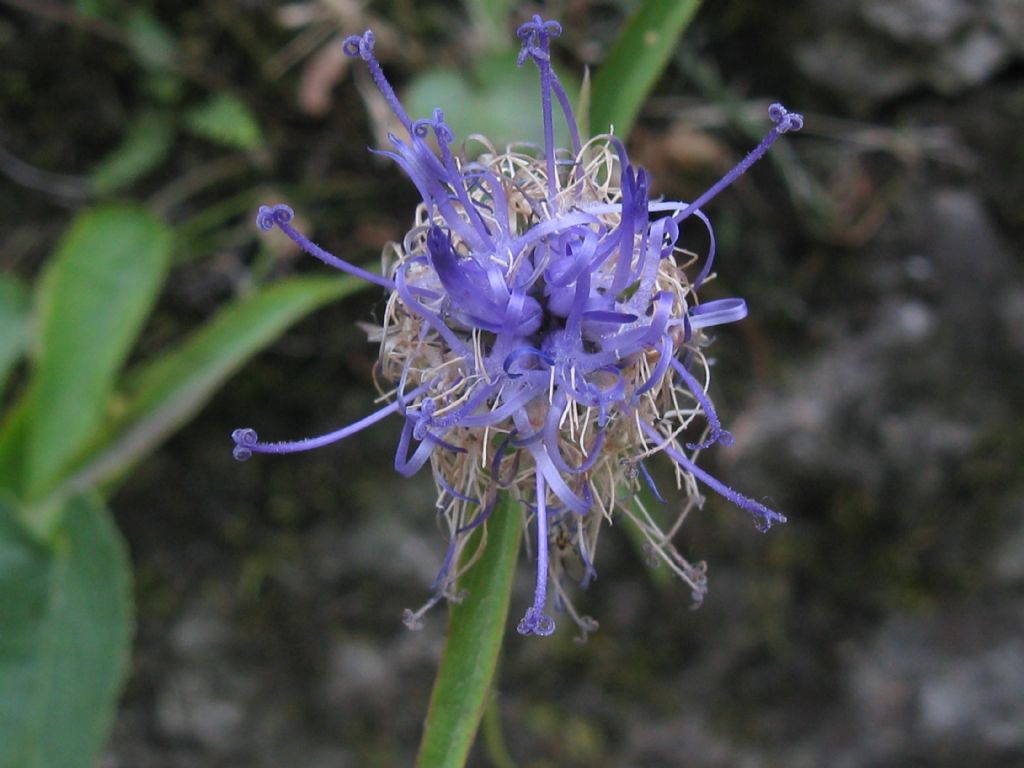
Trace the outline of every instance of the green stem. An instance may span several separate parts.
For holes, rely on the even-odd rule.
[[[492,689],[483,718],[482,727],[482,736],[487,755],[491,762],[493,768],[518,768],[509,751],[502,730],[500,704],[497,691]]]
[[[459,768],[465,764],[476,735],[495,673],[503,638],[508,629],[508,613],[514,574],[522,530],[522,517],[518,502],[505,494],[499,501],[486,526],[486,547],[481,557],[461,579],[458,588],[466,593],[462,602],[451,606],[447,641],[432,694],[425,729],[416,764],[418,768]],[[465,551],[472,555],[484,531],[477,529]]]

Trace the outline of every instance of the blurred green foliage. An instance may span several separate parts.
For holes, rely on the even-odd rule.
[[[113,706],[128,666],[132,621],[129,563],[126,548],[102,502],[93,493],[70,498],[62,511],[60,523],[44,543],[32,537],[17,521],[18,513],[7,505],[0,505],[0,624],[3,628],[3,642],[0,646],[0,723],[3,733],[0,742],[0,765],[26,767],[91,766],[113,718]]]
[[[189,111],[186,117],[186,125],[191,131],[200,136],[220,143],[226,146],[246,150],[256,149],[262,142],[263,138],[258,124],[255,118],[245,105],[237,98],[226,94],[217,94],[204,103]]]
[[[222,200],[209,192],[226,178],[238,179],[262,167],[261,150],[267,135],[255,110],[216,74],[194,67],[183,40],[150,6],[107,0],[77,0],[65,6],[39,6],[38,13],[94,33],[127,59],[137,93],[116,118],[121,137],[88,162],[82,177],[60,185],[76,206],[72,221],[32,286],[16,275],[0,275],[0,392],[5,411],[0,419],[0,768],[82,768],[93,765],[110,726],[128,663],[134,620],[130,561],[106,500],[136,465],[190,419],[240,367],[302,317],[361,288],[355,280],[330,276],[265,280],[275,272],[266,253],[255,263],[237,294],[202,324],[158,345],[139,345],[176,259],[203,259],[223,237],[251,240],[253,230],[228,225],[253,204],[252,188]],[[535,76],[529,68],[515,69],[514,4],[505,0],[471,0],[466,11],[477,37],[468,68],[426,68],[410,80],[406,93],[412,112],[425,115],[440,105],[460,136],[483,132],[498,144],[541,140]],[[591,97],[599,115],[625,134],[692,12],[667,16],[664,2],[639,2],[633,18],[661,24],[659,45],[651,48],[645,26],[628,23],[615,49],[629,52],[610,62]],[[462,621],[470,639],[450,652],[450,677],[477,680],[473,706],[463,710],[434,707],[433,744],[443,740],[447,728],[461,733],[461,753],[470,749],[492,673],[471,674],[477,660],[472,622]],[[503,631],[519,527],[511,526],[502,570],[474,569],[477,577],[501,576],[505,607],[488,605],[488,642],[495,659]],[[185,137],[207,143],[211,159],[177,163]],[[242,25],[228,27],[254,51],[260,48],[258,36]],[[32,172],[23,177],[42,192],[57,176]],[[10,77],[21,98],[33,98],[29,80]],[[578,72],[563,75],[569,91]],[[623,79],[636,85],[621,93]],[[141,190],[162,184],[148,197]]]
[[[11,319],[1,347],[8,362],[32,349],[25,381],[0,427],[0,589],[4,638],[0,645],[0,701],[38,702],[0,720],[0,741],[12,750],[0,766],[88,766],[109,725],[124,671],[131,636],[130,573],[124,545],[99,492],[111,490],[129,469],[196,413],[224,382],[247,360],[304,315],[359,288],[355,280],[329,277],[285,279],[237,300],[174,347],[126,372],[121,371],[166,277],[173,230],[141,207],[117,204],[98,207],[79,214],[34,290],[35,313],[27,315],[24,291],[10,280],[0,292],[0,315]],[[77,644],[73,654],[61,645],[69,641]],[[49,727],[62,716],[60,727]]]
[[[630,134],[640,109],[677,47],[679,37],[689,24],[700,5],[700,0],[648,0],[637,7],[610,49],[606,60],[595,77],[590,112],[590,127],[593,133],[605,133],[612,127],[617,135],[626,137]]]

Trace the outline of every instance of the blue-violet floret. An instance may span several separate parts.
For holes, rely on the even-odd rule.
[[[517,627],[521,634],[549,635],[555,628],[547,609],[549,587],[556,606],[568,612],[586,636],[597,624],[574,609],[564,583],[571,572],[585,588],[596,576],[594,558],[600,529],[617,514],[637,526],[653,559],[664,563],[688,584],[698,604],[707,590],[704,563],[690,564],[672,542],[686,513],[702,503],[698,482],[751,513],[761,530],[786,519],[778,512],[727,487],[695,464],[699,451],[734,439],[722,426],[707,393],[709,381],[705,329],[745,318],[748,307],[739,297],[701,302],[696,294],[711,275],[716,240],[703,206],[753,164],[781,134],[801,129],[802,117],[774,103],[768,111],[773,125],[759,146],[705,193],[689,203],[651,199],[649,173],[632,164],[621,141],[609,134],[582,142],[567,94],[550,63],[550,39],[561,34],[559,23],[535,17],[517,30],[522,46],[517,63],[533,62],[539,70],[544,144],[534,152],[521,148],[501,151],[479,136],[476,160],[453,148],[455,137],[438,108],[429,119],[411,120],[375,59],[373,32],[347,38],[343,51],[363,60],[406,135],[390,135],[392,149],[379,152],[395,161],[415,185],[423,200],[403,241],[385,248],[383,276],[363,270],[321,249],[292,227],[292,212],[285,204],[260,208],[257,222],[262,229],[278,228],[317,259],[384,288],[388,296],[382,326],[370,335],[380,344],[381,408],[358,422],[321,437],[285,443],[262,442],[251,428],[234,431],[235,457],[242,461],[255,453],[291,453],[334,443],[394,414],[403,421],[394,468],[406,477],[429,465],[438,489],[437,501],[450,541],[429,601],[405,621],[415,628],[428,608],[443,598],[453,599],[469,531],[486,522],[501,492],[512,494],[524,508],[537,567],[534,599]],[[644,486],[664,504],[645,462],[659,452],[670,459],[685,499],[665,531],[637,496]],[[699,260],[678,245],[681,225],[695,221],[707,229],[709,249],[693,280],[685,272]],[[555,105],[568,125],[571,148],[559,149],[554,143]]]

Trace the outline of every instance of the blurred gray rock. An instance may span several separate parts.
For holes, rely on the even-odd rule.
[[[1010,44],[1018,55],[1024,55],[1024,4],[1018,0],[989,0],[991,11],[990,19],[996,27]]]
[[[911,90],[919,79],[913,67],[903,66],[893,61],[888,48],[858,36],[832,31],[828,31],[795,45],[795,61],[802,74],[811,82],[815,82],[846,98],[857,111],[866,111],[878,104]]]
[[[333,642],[328,654],[325,667],[317,683],[316,697],[327,711],[385,717],[406,695],[410,681],[421,677],[427,681],[435,669],[443,648],[444,608],[440,607],[436,614],[432,614],[421,631],[410,631],[396,618],[393,634],[383,643],[379,637],[372,642],[351,636],[340,636]]]
[[[166,675],[156,693],[155,710],[157,725],[166,737],[187,742],[196,742],[215,753],[225,753],[235,748],[246,735],[244,729],[247,717],[246,704],[253,699],[256,688],[255,682],[245,669],[237,664],[231,651],[231,626],[221,606],[211,599],[203,599],[192,605],[184,614],[171,632],[171,648],[173,673]]]
[[[993,558],[992,567],[993,575],[998,583],[1010,586],[1020,585],[1024,584],[1024,500],[1019,500],[1011,508],[1012,517],[1016,519],[1016,524],[998,545]]]
[[[871,268],[879,296],[877,308],[853,331],[834,315],[835,328],[819,356],[793,372],[788,398],[780,399],[766,395],[736,424],[737,454],[770,449],[774,456],[783,456],[784,472],[828,470],[842,476],[856,478],[859,484],[875,493],[887,475],[897,474],[912,499],[924,499],[946,481],[945,468],[971,451],[979,435],[1003,418],[1001,400],[994,397],[996,369],[1004,363],[1001,309],[1014,306],[1013,262],[992,221],[976,196],[960,189],[940,189],[910,204],[905,225],[920,251],[901,260],[882,253]],[[947,380],[966,382],[952,396],[944,393]]]
[[[222,676],[214,676],[209,669],[182,670],[166,681],[158,694],[156,705],[156,715],[159,728],[168,737],[198,742],[215,753],[222,753],[234,748],[242,737],[246,715],[243,704],[249,692],[245,686],[230,682]]]
[[[861,733],[875,760],[891,760],[901,755],[995,755],[1024,749],[1024,699],[1019,695],[1024,688],[1024,603],[1019,600],[987,605],[949,605],[927,615],[894,618],[881,627],[871,642],[855,654],[848,671],[848,686]]]
[[[1010,61],[1012,53],[1010,41],[995,31],[986,27],[978,26],[971,29],[960,39],[954,40],[940,49],[932,62],[922,73],[923,78],[939,92],[945,95],[955,95],[970,87],[983,83],[995,74]]]
[[[894,40],[905,43],[923,42],[934,45],[940,45],[946,42],[976,15],[976,3],[969,0],[903,0],[899,3],[888,0],[865,0],[858,5],[861,16],[874,28],[885,33]]]
[[[1024,287],[1011,287],[998,305],[998,311],[1009,346],[1017,355],[1024,355]]]
[[[985,346],[999,343],[1000,308],[1006,305],[1015,288],[1013,263],[1008,246],[1002,241],[995,224],[977,196],[963,189],[939,189],[921,202],[911,226],[935,266],[936,305],[943,320],[943,337],[957,342],[959,350],[947,349],[947,355],[981,351]]]
[[[945,95],[955,95],[988,80],[1024,51],[1024,5],[1016,0],[902,0],[867,0],[861,3],[815,3],[806,28],[813,33],[795,45],[795,60],[804,76],[848,98],[858,111],[865,111],[916,88],[927,87]]]
[[[424,600],[445,556],[446,541],[433,520],[435,492],[429,473],[425,472],[413,479],[392,483],[386,496],[378,495],[367,503],[373,505],[373,514],[355,527],[349,521],[325,520],[311,540],[310,568],[315,579],[321,582],[331,583],[367,572],[394,582],[423,588]]]
[[[643,766],[647,768],[671,768],[691,762],[681,758],[681,745],[685,745],[687,755],[700,756],[696,763],[704,768],[759,768],[768,764],[765,755],[754,750],[739,747],[724,735],[717,734],[704,718],[694,713],[681,712],[672,717],[661,719],[634,718],[628,737],[623,765]]]

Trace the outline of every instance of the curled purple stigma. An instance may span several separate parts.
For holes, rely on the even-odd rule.
[[[577,125],[568,97],[551,64],[549,40],[561,35],[561,26],[557,21],[543,19],[537,14],[532,19],[519,27],[517,34],[523,44],[517,59],[517,65],[522,66],[528,58],[534,61],[540,73],[542,116],[545,144],[545,156],[547,164],[548,196],[554,199],[558,186],[555,164],[554,129],[551,96],[555,95],[563,111],[570,133],[574,154],[578,156],[581,146]]]
[[[384,288],[388,296],[381,325],[372,335],[381,344],[378,369],[382,406],[362,420],[321,436],[288,442],[263,442],[253,429],[235,429],[233,453],[242,462],[257,453],[294,453],[333,444],[394,415],[402,421],[393,466],[406,477],[428,466],[437,487],[436,505],[450,539],[428,603],[405,618],[417,627],[425,610],[442,599],[455,600],[469,532],[486,523],[500,493],[510,493],[535,521],[536,579],[532,601],[518,625],[520,634],[548,636],[556,629],[554,619],[546,613],[549,589],[554,610],[566,610],[585,636],[597,623],[575,611],[564,582],[569,572],[585,586],[594,580],[597,533],[614,514],[636,524],[653,558],[679,575],[699,602],[707,588],[702,566],[690,564],[670,541],[690,508],[700,503],[698,481],[752,515],[763,530],[785,517],[722,483],[694,463],[699,450],[732,442],[708,394],[707,329],[743,319],[749,310],[742,297],[702,301],[697,294],[710,275],[716,247],[713,226],[701,208],[749,168],[783,134],[801,129],[804,118],[775,103],[768,109],[772,125],[762,142],[717,183],[691,203],[651,199],[651,174],[632,163],[621,141],[608,135],[582,144],[568,97],[552,66],[550,41],[562,32],[559,23],[536,16],[519,28],[519,65],[532,60],[539,73],[544,145],[536,155],[491,147],[475,160],[462,155],[441,109],[417,121],[408,116],[375,57],[372,31],[344,40],[344,53],[363,60],[404,132],[378,153],[393,159],[423,198],[407,235],[387,248],[386,275],[377,275],[328,253],[292,227],[293,212],[287,205],[261,206],[256,221],[261,230],[279,229],[315,259]],[[646,486],[670,510],[646,465],[658,453],[674,465],[678,488],[689,497],[666,534],[645,511],[638,494]],[[679,243],[683,222],[692,216],[707,229],[710,245],[695,278],[688,273],[690,258]],[[554,100],[568,125],[572,146],[567,150],[554,144]],[[682,442],[700,425],[705,429],[700,442]]]
[[[400,101],[384,75],[374,53],[375,37],[371,30],[366,30],[362,35],[347,37],[342,44],[343,52],[350,57],[361,57],[366,64],[376,85],[400,121],[407,130],[412,130],[412,124]]]
[[[276,226],[289,223],[294,217],[294,212],[290,207],[284,204],[280,204],[275,206],[261,206],[257,216],[257,224],[260,229],[266,231],[272,230]]]
[[[239,461],[247,461],[252,455],[254,447],[258,445],[258,435],[254,430],[246,428],[241,428],[232,431],[232,439],[235,444],[233,451],[234,458]]]
[[[531,20],[524,23],[517,29],[517,36],[522,42],[522,48],[517,59],[517,64],[521,66],[528,57],[548,59],[549,55],[548,42],[550,38],[560,36],[562,31],[561,25],[556,20],[544,20],[540,15],[534,15]]]
[[[804,123],[803,116],[797,113],[792,113],[779,103],[773,103],[769,108],[769,116],[775,124],[764,137],[758,146],[754,149],[730,171],[674,218],[681,221],[693,212],[699,209],[731,184],[765,154],[775,141],[783,134],[801,130]]]
[[[272,230],[275,226],[306,252],[328,265],[390,290],[395,287],[392,281],[351,264],[326,251],[293,228],[290,223],[294,216],[292,209],[288,205],[280,204],[275,206],[261,206],[257,216],[257,224],[261,230]]]
[[[802,129],[804,121],[802,114],[789,112],[781,103],[773,103],[768,110],[770,119],[775,123],[779,134],[798,131]]]

